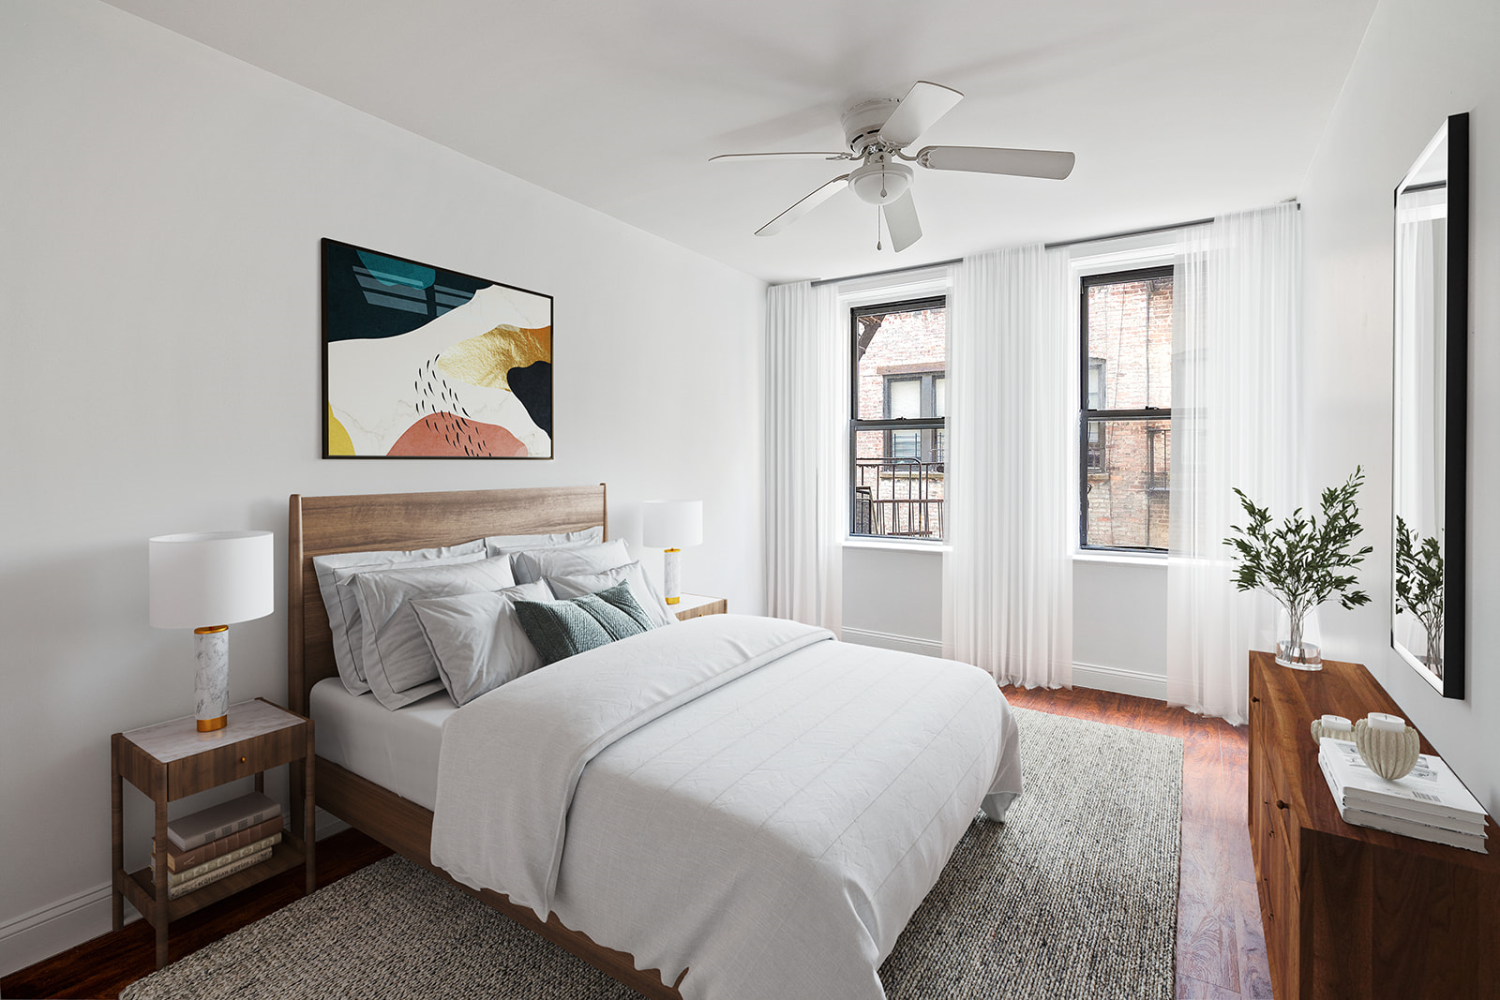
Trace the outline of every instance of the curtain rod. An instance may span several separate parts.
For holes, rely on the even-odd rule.
[[[1061,241],[1044,244],[1044,249],[1050,250],[1088,243],[1163,232],[1211,223],[1214,218],[1208,217],[1189,221]],[[947,266],[961,262],[961,257],[946,260],[911,266],[815,280],[810,283],[813,288],[822,285],[916,271]]]
[[[1143,228],[1044,244],[1044,250],[1052,250],[1082,244],[1164,232],[1212,223],[1215,219],[1208,217],[1177,223]]]
[[[819,279],[811,282],[811,287],[817,287],[822,285],[902,273],[912,272],[947,266],[961,262],[962,258],[954,258],[946,260],[922,264],[830,278]]]

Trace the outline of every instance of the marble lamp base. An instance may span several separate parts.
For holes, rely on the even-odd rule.
[[[677,605],[680,601],[680,558],[681,550],[677,548],[669,548],[664,551],[663,587],[663,595],[665,602],[670,605]]]
[[[197,727],[198,732],[211,732],[227,726],[228,688],[228,625],[199,628],[195,630],[196,652],[195,696]]]

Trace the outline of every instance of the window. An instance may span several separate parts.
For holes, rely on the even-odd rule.
[[[1171,266],[1085,277],[1081,289],[1080,451],[1081,468],[1080,544],[1083,548],[1164,551],[1168,543],[1171,429],[1171,379],[1173,312],[1173,271]]]
[[[940,297],[855,308],[851,310],[851,535],[934,539],[942,539],[946,385],[945,380],[946,348],[945,299]]]

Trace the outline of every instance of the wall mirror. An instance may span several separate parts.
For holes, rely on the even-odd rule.
[[[1393,540],[1392,644],[1397,653],[1446,697],[1464,698],[1465,573],[1468,311],[1468,114],[1449,117],[1396,188],[1394,201]]]

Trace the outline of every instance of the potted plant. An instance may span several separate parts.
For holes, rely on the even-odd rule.
[[[1321,654],[1317,646],[1302,642],[1305,615],[1335,595],[1346,610],[1369,603],[1370,598],[1363,590],[1351,589],[1358,579],[1346,571],[1358,566],[1373,549],[1367,546],[1354,551],[1354,541],[1361,532],[1355,500],[1364,479],[1359,466],[1342,486],[1326,488],[1321,495],[1321,523],[1316,515],[1302,517],[1302,507],[1273,528],[1269,510],[1258,506],[1238,488],[1233,490],[1250,521],[1246,527],[1232,526],[1237,535],[1223,541],[1235,550],[1238,566],[1235,582],[1238,591],[1265,590],[1286,610],[1290,624],[1290,638],[1277,642],[1277,664],[1305,670],[1321,670]]]
[[[1418,534],[1409,528],[1399,514],[1397,520],[1395,572],[1396,613],[1409,612],[1422,624],[1426,634],[1426,654],[1422,662],[1438,679],[1443,677],[1442,645],[1444,625],[1444,559],[1440,543],[1436,537],[1424,537],[1418,542]]]

